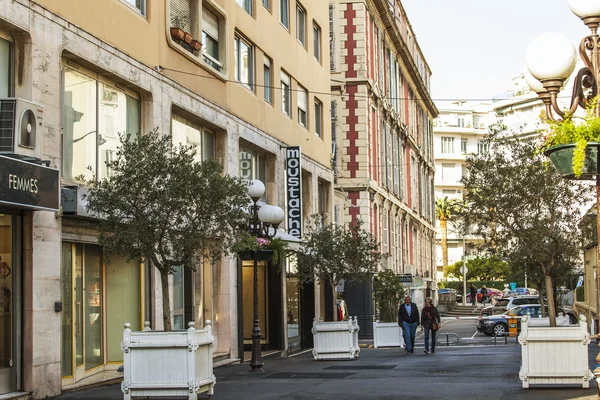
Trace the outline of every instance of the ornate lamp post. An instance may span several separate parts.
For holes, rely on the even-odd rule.
[[[576,50],[567,38],[557,33],[546,33],[535,39],[527,51],[526,59],[528,71],[526,71],[525,77],[530,88],[536,92],[545,105],[547,117],[552,120],[559,121],[573,114],[579,107],[585,109],[598,94],[598,86],[600,82],[600,37],[597,32],[600,25],[600,2],[595,0],[569,0],[569,6],[574,14],[581,18],[584,24],[590,29],[591,33],[582,39],[579,48],[579,55],[585,66],[578,71],[574,82],[570,108],[565,111],[561,110],[558,104],[557,97],[566,81],[574,70],[577,62]],[[587,151],[592,157],[592,169],[581,175],[581,179],[596,179],[596,199],[598,240],[600,240],[600,143],[588,142]],[[552,156],[550,148],[546,153],[560,172],[565,165],[556,155]],[[600,104],[596,104],[595,115],[600,117]],[[574,178],[573,173],[562,175],[569,179]],[[600,274],[598,274],[597,288],[600,288]],[[600,241],[597,248],[600,261]],[[600,353],[596,360],[600,361]],[[595,325],[598,326],[598,316]],[[596,310],[597,316],[600,310]]]
[[[248,232],[257,238],[272,239],[275,235],[279,226],[284,218],[284,211],[279,207],[266,204],[261,206],[258,202],[265,192],[265,185],[259,180],[254,180],[248,183],[248,195],[252,199],[252,203],[249,207],[249,211]],[[264,250],[260,251],[249,251],[253,264],[253,318],[252,341],[251,372],[262,372],[263,364],[261,350],[261,332],[259,320],[258,285],[258,261],[267,261],[272,257],[272,250]]]

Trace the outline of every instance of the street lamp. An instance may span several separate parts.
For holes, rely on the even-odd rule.
[[[569,6],[573,13],[579,17],[590,30],[591,34],[582,39],[579,48],[579,55],[585,66],[578,71],[574,83],[570,106],[568,110],[564,111],[559,108],[557,98],[562,87],[575,68],[577,61],[575,47],[563,36],[556,33],[547,33],[536,38],[528,48],[526,58],[528,70],[525,75],[527,83],[538,95],[545,105],[547,118],[558,122],[566,116],[571,115],[580,107],[585,109],[598,94],[598,85],[600,81],[600,37],[597,32],[600,25],[600,2],[589,0],[568,0]],[[600,178],[600,151],[597,151],[596,177],[596,199],[598,240],[600,241]],[[600,105],[596,104],[595,115],[600,116]],[[598,316],[600,310],[596,309],[596,326],[598,326]],[[600,257],[600,242],[599,241],[597,250]],[[596,284],[600,287],[600,273]]]
[[[278,227],[284,219],[284,211],[279,207],[266,204],[260,206],[258,202],[265,192],[265,185],[259,180],[254,180],[249,182],[247,190],[249,196],[252,200],[249,211],[248,232],[252,235],[258,238],[267,238],[271,239],[276,235]],[[261,331],[259,321],[258,296],[258,261],[262,252],[252,252],[253,268],[253,318],[252,341],[252,354],[250,364],[251,372],[262,372],[263,364],[261,350]]]

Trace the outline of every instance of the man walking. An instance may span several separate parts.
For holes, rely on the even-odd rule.
[[[472,282],[470,286],[470,290],[471,300],[472,306],[476,306],[477,294],[477,289]]]
[[[405,302],[399,307],[398,316],[398,323],[403,330],[405,344],[407,354],[412,354],[414,351],[414,346],[417,327],[419,323],[419,312],[416,304],[412,303],[410,296],[405,296]]]

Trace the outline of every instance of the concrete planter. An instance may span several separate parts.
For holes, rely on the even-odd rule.
[[[124,355],[124,375],[122,385],[123,399],[129,400],[133,397],[183,397],[196,400],[199,393],[206,393],[212,395],[216,381],[213,371],[212,346],[214,341],[210,321],[206,321],[206,329],[196,330],[193,322],[188,323],[188,330],[167,332],[150,331],[132,332],[129,328],[131,324],[126,324],[121,345]]]
[[[314,339],[314,344],[313,355],[315,360],[353,360],[358,358],[360,350],[358,343],[358,335],[359,327],[356,317],[350,317],[350,319],[345,321],[331,322],[314,321],[312,331]]]
[[[399,327],[397,322],[381,322],[377,321],[373,323],[374,341],[374,348],[383,347],[404,347],[404,342],[402,333],[402,329]]]
[[[522,381],[522,387],[527,388],[531,385],[580,385],[584,388],[589,388],[589,381],[593,377],[588,365],[588,345],[590,340],[585,319],[582,315],[579,325],[564,325],[555,327],[541,326],[531,326],[534,320],[526,316],[521,319],[521,332],[519,336],[519,343],[521,344],[522,364],[519,376]]]

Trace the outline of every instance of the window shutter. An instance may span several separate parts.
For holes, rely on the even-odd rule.
[[[219,41],[219,24],[217,16],[215,14],[203,7],[202,10],[202,29],[207,35],[211,36],[214,40]]]
[[[306,90],[303,89],[298,92],[298,108],[302,109],[304,111],[308,110],[307,109],[307,94]]]

